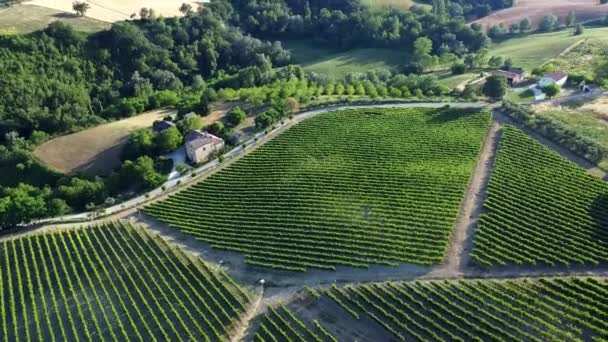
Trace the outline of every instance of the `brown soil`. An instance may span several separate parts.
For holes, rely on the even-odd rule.
[[[608,5],[600,5],[598,0],[518,0],[513,7],[495,12],[488,16],[475,21],[485,27],[490,27],[503,22],[507,26],[512,23],[518,23],[526,17],[531,19],[535,28],[545,15],[553,14],[559,18],[562,24],[570,11],[575,11],[576,15],[577,21],[587,21],[605,17],[608,13]]]

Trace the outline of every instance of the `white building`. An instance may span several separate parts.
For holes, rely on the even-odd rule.
[[[185,140],[186,155],[191,162],[198,164],[207,161],[211,155],[221,150],[225,146],[224,140],[207,132],[199,131],[192,131],[186,135]]]
[[[549,85],[556,84],[560,86],[564,86],[568,78],[568,74],[565,74],[567,73],[560,71],[556,71],[558,72],[554,72],[548,73],[544,75],[543,76],[538,83],[539,88],[543,88]]]

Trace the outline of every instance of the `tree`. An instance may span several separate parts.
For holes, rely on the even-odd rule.
[[[179,11],[185,16],[190,16],[193,14],[193,10],[191,5],[187,3],[181,3],[183,4],[179,7]]]
[[[529,31],[530,29],[531,31],[532,25],[531,21],[529,18],[525,18],[521,20],[519,24],[519,28],[520,32],[524,33]]]
[[[456,75],[460,75],[465,73],[464,72],[466,71],[466,65],[462,62],[457,62],[451,66],[451,70],[452,74]]]
[[[573,26],[576,22],[576,15],[574,10],[573,10],[569,12],[566,18],[566,26],[569,27]]]
[[[285,114],[292,114],[296,113],[300,111],[300,106],[299,101],[295,98],[291,97],[287,99],[287,103],[288,113]]]
[[[504,70],[508,70],[512,68],[513,66],[513,62],[512,58],[509,57],[504,60],[503,67]]]
[[[138,157],[135,161],[128,160],[124,162],[119,173],[120,177],[120,182],[125,189],[152,189],[162,184],[167,179],[155,170],[153,159],[147,156]]]
[[[447,13],[447,9],[446,2],[445,0],[433,0],[432,3],[432,13],[437,17],[442,19],[446,17]]]
[[[5,228],[14,227],[20,224],[25,224],[29,223],[33,220],[43,218],[49,216],[62,215],[66,213],[68,209],[64,202],[60,200],[54,201],[53,206],[50,206],[52,200],[51,195],[51,190],[48,188],[41,189],[21,182],[19,185],[13,188],[6,188],[0,192],[0,228]]]
[[[539,26],[539,30],[545,32],[549,32],[555,30],[556,26],[558,22],[558,18],[556,16],[552,15],[548,15],[544,16]]]
[[[90,4],[86,2],[82,1],[74,1],[72,5],[73,10],[80,16],[84,16],[86,12],[90,9]]]
[[[155,141],[156,149],[158,154],[164,154],[176,150],[181,145],[183,141],[183,137],[179,130],[175,127],[171,127],[156,135],[154,141]]]
[[[240,107],[236,106],[229,111],[227,115],[227,119],[229,124],[233,127],[237,126],[245,120],[247,116],[246,112]]]
[[[155,149],[154,134],[152,130],[148,128],[144,128],[131,132],[122,153],[122,159],[125,160],[131,159],[131,160],[143,155],[152,155]]]
[[[493,75],[487,78],[482,91],[484,95],[493,100],[500,100],[505,96],[508,89],[508,83],[506,78],[502,75]]]
[[[492,56],[489,61],[488,64],[492,69],[497,69],[504,65],[504,60],[502,57],[498,56]]]
[[[204,126],[204,122],[203,118],[198,115],[194,114],[188,116],[182,120],[178,122],[178,126],[183,135],[195,130],[199,130]]]
[[[206,130],[210,133],[214,135],[219,136],[223,134],[225,129],[225,128],[224,124],[220,121],[217,121],[206,127]]]
[[[582,35],[584,32],[584,26],[581,24],[577,24],[574,29],[573,34],[573,35],[577,36],[578,35]]]
[[[433,47],[433,43],[432,40],[426,37],[418,37],[414,43],[414,54],[417,56],[427,55],[431,53]]]
[[[558,84],[554,83],[553,83],[542,88],[543,93],[545,93],[547,97],[552,98],[556,96],[561,92],[561,88]]]

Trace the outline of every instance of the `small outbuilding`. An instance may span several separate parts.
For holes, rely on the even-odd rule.
[[[153,125],[153,129],[156,133],[160,133],[166,131],[166,130],[176,126],[173,122],[165,120],[157,120],[159,121],[154,121]]]
[[[558,84],[560,86],[564,86],[566,83],[568,78],[568,74],[562,71],[557,71],[555,72],[547,73],[539,80],[538,84],[539,88],[543,88],[550,85],[554,84]]]
[[[196,164],[207,161],[213,154],[219,152],[225,145],[224,140],[207,132],[196,130],[188,133],[185,138],[186,155],[190,161]]]
[[[521,83],[526,80],[527,76],[527,75],[523,69],[519,68],[508,68],[510,69],[502,70],[496,70],[494,73],[498,75],[502,75],[505,76],[510,86],[513,86]]]

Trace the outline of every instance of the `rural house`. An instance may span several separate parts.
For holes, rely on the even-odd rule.
[[[538,83],[539,88],[543,88],[550,85],[554,84],[558,84],[560,86],[564,86],[568,78],[568,74],[562,71],[558,71],[554,72],[548,73],[544,75],[543,76]]]
[[[165,120],[159,120],[153,122],[153,130],[158,133],[160,133],[170,128],[175,127],[175,125],[173,122]]]
[[[527,75],[523,69],[519,68],[510,68],[506,70],[498,70],[494,73],[496,74],[505,76],[510,86],[516,85],[524,81],[527,77]]]
[[[224,140],[206,132],[196,130],[188,133],[185,138],[185,143],[186,153],[190,161],[196,164],[207,161],[212,154],[221,150],[224,146]]]

